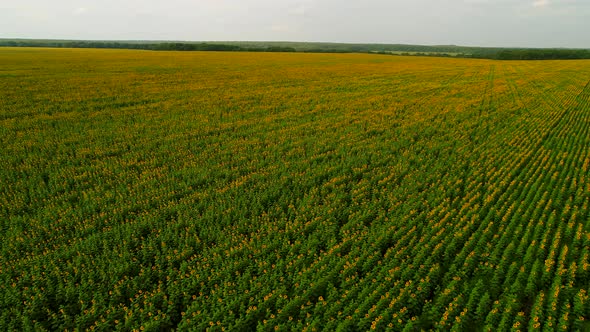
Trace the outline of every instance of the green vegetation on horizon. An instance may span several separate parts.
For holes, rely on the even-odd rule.
[[[347,331],[388,330],[517,331],[587,330],[590,313],[590,61],[507,61],[347,54],[175,52],[79,49],[1,48],[0,59],[0,331],[98,330],[103,331],[220,331]]]
[[[388,44],[362,44],[307,42],[242,42],[236,41],[214,42],[162,41],[97,41],[10,39],[0,39],[0,46],[17,47],[49,47],[72,48],[101,48],[124,49],[138,49],[164,51],[226,51],[249,52],[296,52],[319,53],[372,53],[400,55],[476,58],[504,60],[545,60],[568,59],[590,59],[590,49],[528,48],[473,47],[450,45],[427,46],[422,45]]]

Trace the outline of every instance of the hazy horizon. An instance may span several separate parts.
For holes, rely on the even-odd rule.
[[[164,3],[153,0],[105,0],[98,3],[87,0],[58,0],[51,2],[36,0],[7,0],[0,4],[0,38],[29,39],[181,41],[268,41],[437,45],[452,45],[490,47],[590,48],[590,19],[590,1],[574,0],[425,0],[403,1],[368,0],[362,3],[328,0],[286,0],[282,1],[256,0],[239,1],[235,0],[169,0]]]

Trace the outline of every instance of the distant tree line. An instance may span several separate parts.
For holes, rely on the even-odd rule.
[[[243,47],[235,45],[212,43],[193,43],[171,42],[153,42],[149,43],[139,42],[121,42],[99,41],[47,41],[43,40],[39,41],[33,40],[0,40],[0,46],[15,47],[45,47],[68,48],[94,48],[117,49],[135,49],[161,51],[231,51],[238,52],[242,51],[251,52],[296,52],[295,48],[289,47],[274,46],[262,47]]]
[[[268,42],[225,42],[221,43],[211,42],[154,42],[132,41],[89,41],[55,40],[9,39],[0,39],[0,46],[19,47],[46,47],[69,48],[99,48],[122,49],[136,49],[160,51],[222,51],[245,52],[297,52],[320,53],[366,53],[396,55],[474,58],[506,60],[538,60],[561,59],[590,59],[590,50],[582,49],[535,49],[501,48],[468,47],[452,45],[429,46],[421,45],[387,44],[354,44],[332,43]]]
[[[566,49],[506,49],[508,50],[503,50],[498,53],[496,59],[503,60],[540,60],[563,59],[590,59],[590,51],[586,50]]]

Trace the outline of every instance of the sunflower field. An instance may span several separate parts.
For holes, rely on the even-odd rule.
[[[433,330],[472,331],[584,331],[590,326],[590,60],[554,61],[509,61],[354,54],[171,52],[78,49],[0,48],[0,330],[195,331],[410,331]]]

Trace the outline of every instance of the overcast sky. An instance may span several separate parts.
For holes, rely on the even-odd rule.
[[[51,0],[0,0],[0,38],[100,39],[117,40],[186,40],[197,41],[250,40],[355,42],[370,43],[447,44],[482,46],[564,47],[590,48],[590,0]]]

